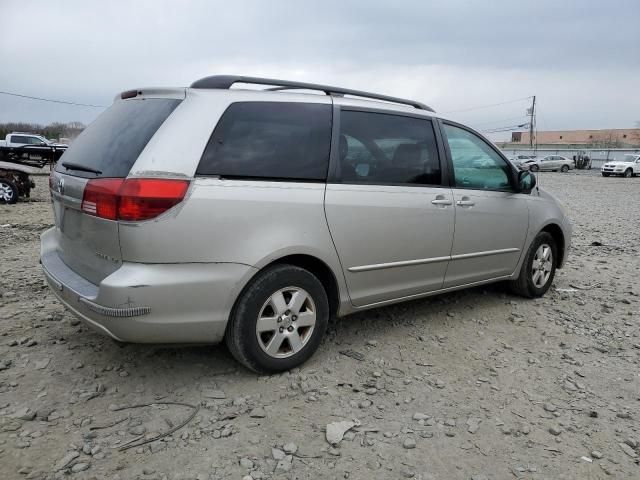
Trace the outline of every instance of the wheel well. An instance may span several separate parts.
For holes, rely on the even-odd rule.
[[[280,258],[268,265],[283,264],[288,264],[297,266],[306,269],[317,277],[322,284],[327,294],[331,316],[335,316],[338,312],[340,299],[338,285],[334,274],[330,268],[321,260],[310,255],[300,254],[296,254]]]
[[[558,249],[558,268],[561,268],[564,262],[565,246],[565,242],[564,235],[561,228],[556,224],[549,224],[541,231],[547,232],[552,235],[557,245]]]

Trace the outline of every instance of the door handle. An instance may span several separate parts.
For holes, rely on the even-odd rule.
[[[431,203],[435,205],[452,205],[453,202],[451,200],[443,198],[437,198],[431,201]]]
[[[460,201],[459,199],[456,203],[457,206],[474,206],[475,204],[475,202],[470,199],[471,198],[464,196],[466,197],[462,197]]]

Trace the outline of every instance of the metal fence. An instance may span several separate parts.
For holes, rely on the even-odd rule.
[[[543,157],[549,155],[560,155],[572,159],[574,155],[578,155],[581,152],[585,152],[592,160],[592,167],[598,168],[608,161],[623,160],[625,154],[640,154],[640,148],[593,149],[564,149],[560,148],[556,149],[544,148],[534,149],[520,148],[516,149],[512,148],[503,148],[502,151],[509,159],[517,155],[535,155],[539,157]]]

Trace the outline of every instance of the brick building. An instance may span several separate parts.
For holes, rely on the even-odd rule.
[[[569,145],[573,146],[596,147],[621,148],[640,145],[640,128],[634,128],[632,129],[618,129],[584,130],[548,131],[539,131],[534,135],[535,142],[539,146],[557,146]],[[521,131],[519,132],[512,132],[510,145],[529,145],[529,131]]]

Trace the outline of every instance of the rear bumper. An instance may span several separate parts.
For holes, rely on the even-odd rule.
[[[41,261],[46,279],[51,289],[65,306],[92,328],[120,341],[138,343],[217,343],[223,338],[229,315],[235,299],[255,270],[247,265],[232,263],[146,264],[134,263],[123,263],[120,268],[102,280],[99,285],[92,284],[68,267],[59,256],[54,239],[54,228],[42,234]]]

